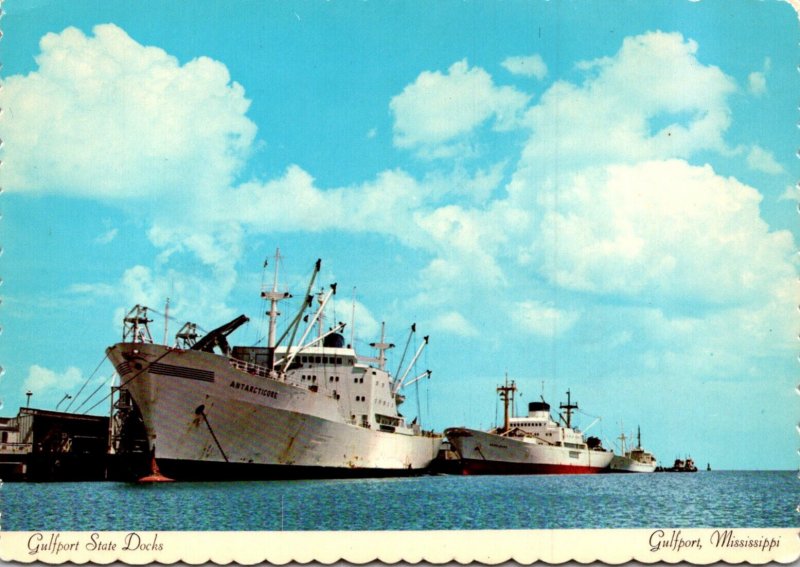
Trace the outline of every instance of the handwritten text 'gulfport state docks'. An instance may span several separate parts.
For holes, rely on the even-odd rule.
[[[29,554],[37,556],[58,556],[59,554],[84,550],[91,552],[102,551],[163,551],[163,544],[158,542],[158,534],[150,534],[142,536],[134,531],[121,536],[118,535],[114,538],[106,534],[102,536],[100,533],[82,534],[72,539],[68,539],[60,533],[51,533],[47,535],[40,532],[31,534],[27,545]]]

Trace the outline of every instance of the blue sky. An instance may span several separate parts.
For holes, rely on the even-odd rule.
[[[556,405],[569,387],[581,406],[580,421],[608,442],[640,424],[645,444],[663,463],[688,455],[719,468],[795,468],[797,463],[797,200],[796,15],[785,2],[220,2],[216,3],[4,2],[2,155],[3,332],[0,349],[3,414],[14,415],[30,389],[35,407],[54,408],[65,395],[91,391],[112,377],[108,364],[92,376],[107,346],[119,339],[123,311],[140,302],[161,310],[170,297],[171,332],[188,319],[208,330],[244,312],[252,318],[234,337],[247,345],[264,336],[260,292],[264,259],[282,249],[281,284],[301,296],[315,258],[323,258],[322,282],[339,282],[335,318],[349,321],[356,287],[356,344],[363,355],[385,320],[390,341],[403,345],[411,322],[432,339],[418,366],[434,370],[431,379],[409,389],[404,412],[439,430],[454,424],[488,428],[498,415],[495,388],[507,372],[521,386],[521,407],[541,394]]]

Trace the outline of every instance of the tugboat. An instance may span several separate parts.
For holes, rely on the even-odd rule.
[[[674,461],[673,466],[668,468],[666,467],[657,467],[655,472],[697,472],[698,470],[692,458],[687,458],[685,461],[679,458]]]
[[[146,444],[138,458],[145,463],[138,475],[181,480],[395,476],[423,473],[437,454],[443,437],[422,429],[416,419],[409,423],[399,410],[403,388],[431,375],[429,370],[417,376],[409,375],[429,339],[425,337],[403,373],[393,377],[386,368],[385,352],[394,346],[382,339],[370,345],[377,350],[377,358],[361,357],[342,335],[344,322],[324,330],[322,321],[325,307],[337,289],[334,283],[327,292],[316,294],[318,306],[314,311],[313,284],[322,264],[318,259],[298,313],[280,338],[276,339],[277,302],[292,296],[278,289],[277,265],[280,255],[277,251],[274,285],[261,291],[270,308],[267,346],[230,346],[227,336],[249,319],[244,315],[200,337],[195,324],[187,322],[177,334],[175,346],[155,343],[148,328],[148,307],[136,305],[124,318],[123,340],[106,350],[119,375],[118,393],[131,403],[127,423],[139,423]],[[301,329],[307,310],[307,324]]]
[[[620,436],[622,455],[614,455],[609,468],[609,472],[632,473],[651,473],[655,471],[657,462],[654,456],[642,448],[640,428],[637,427],[637,445],[627,452],[625,443],[627,438],[623,432]]]
[[[593,437],[585,438],[581,432],[571,424],[571,414],[579,405],[571,403],[571,393],[567,390],[567,403],[559,405],[564,412],[561,426],[550,417],[550,405],[544,401],[528,403],[528,415],[523,417],[511,417],[509,411],[517,388],[514,381],[507,381],[496,389],[504,405],[504,420],[503,425],[487,432],[462,427],[448,428],[443,432],[458,455],[460,473],[465,475],[482,474],[583,474],[598,473],[607,469],[614,453],[604,450],[599,438]]]

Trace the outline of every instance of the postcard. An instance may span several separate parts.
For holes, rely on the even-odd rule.
[[[800,559],[800,486],[798,467],[800,292],[798,281],[798,12],[786,1],[470,1],[92,2],[9,0],[2,4],[0,148],[0,326],[0,560],[21,563],[446,563],[792,562]]]

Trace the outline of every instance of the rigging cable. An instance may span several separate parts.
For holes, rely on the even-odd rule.
[[[164,314],[165,313],[160,312],[155,309],[150,307],[146,307],[147,310],[159,316],[164,317],[177,324],[184,322],[172,316]],[[208,331],[199,325],[195,324],[196,328],[205,334],[208,334]]]
[[[588,417],[595,419],[602,419],[602,416],[598,416],[590,414],[580,409],[577,409],[573,411],[575,411]]]
[[[121,389],[138,377],[148,368],[172,352],[172,350],[166,350],[164,353],[138,371],[129,379],[123,383],[121,382],[117,389]],[[96,407],[112,396],[113,390],[92,406],[82,413],[85,415]],[[85,404],[105,383],[102,383],[83,404]]]
[[[411,326],[410,332],[398,365],[398,369],[394,377],[399,377],[401,372],[405,357],[407,353],[409,345],[411,341],[414,336],[416,329],[416,323],[413,323]]]
[[[87,379],[81,387],[76,395],[72,398],[67,406],[64,411],[68,412],[71,406],[79,397],[89,382],[94,376],[100,368],[107,358],[107,354],[105,354],[95,369]]]
[[[106,381],[104,379],[97,388],[75,409],[76,413],[99,391],[102,387],[106,385]],[[84,414],[85,414],[99,404],[95,404],[90,410],[85,411]],[[109,378],[113,378],[114,374]]]

